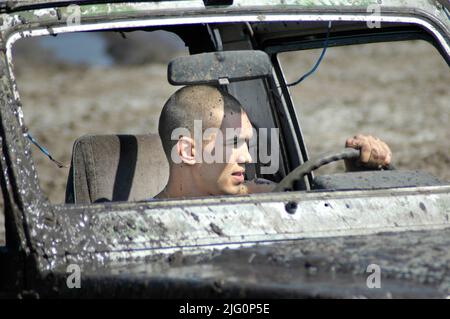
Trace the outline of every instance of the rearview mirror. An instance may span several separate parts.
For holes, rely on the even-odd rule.
[[[262,78],[271,75],[272,66],[268,55],[264,51],[248,50],[241,51],[225,51],[204,53],[176,58],[169,63],[168,70],[168,80],[171,85],[182,85],[205,84],[220,85],[232,82]]]

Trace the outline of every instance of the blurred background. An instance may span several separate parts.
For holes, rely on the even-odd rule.
[[[37,140],[49,150],[56,159],[69,165],[74,140],[85,134],[129,133],[134,134],[156,132],[160,110],[169,96],[177,89],[167,82],[167,63],[176,56],[188,54],[183,42],[175,35],[164,31],[146,32],[139,31],[123,35],[119,33],[80,33],[19,40],[14,49],[15,73],[23,105],[26,124]],[[350,47],[330,48],[316,73],[291,90],[310,155],[315,155],[343,147],[346,138],[359,133],[376,135],[387,142],[393,151],[395,165],[401,169],[419,169],[427,171],[444,180],[450,181],[450,89],[450,74],[448,66],[433,46],[423,41],[361,45]],[[33,153],[42,189],[52,203],[63,203],[68,169],[58,167],[33,146]],[[280,53],[280,61],[290,83],[311,69],[320,55],[321,50]],[[342,162],[320,169],[319,174],[344,170]],[[3,225],[3,215],[0,213],[0,230]],[[0,231],[0,244],[4,234]]]

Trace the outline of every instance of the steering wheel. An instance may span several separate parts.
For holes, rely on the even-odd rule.
[[[293,190],[294,185],[295,181],[301,180],[304,176],[310,173],[320,167],[335,161],[341,160],[352,159],[356,159],[360,157],[360,151],[352,148],[345,148],[343,151],[326,154],[310,160],[302,164],[296,168],[281,180],[278,184],[274,189],[273,192],[289,191]],[[395,169],[393,165],[388,165],[382,169],[390,170],[394,170]]]

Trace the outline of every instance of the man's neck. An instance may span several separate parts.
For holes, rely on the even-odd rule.
[[[199,189],[196,184],[194,179],[192,170],[183,169],[179,167],[171,167],[170,169],[169,180],[166,186],[155,198],[174,198],[207,196],[212,195],[208,193]]]

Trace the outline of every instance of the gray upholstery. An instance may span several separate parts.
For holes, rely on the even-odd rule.
[[[168,163],[163,151],[159,135],[93,135],[91,136],[84,136],[75,141],[73,148],[72,161],[66,191],[66,202],[80,204],[107,201],[136,201],[148,199],[159,193],[167,183],[169,170]]]

